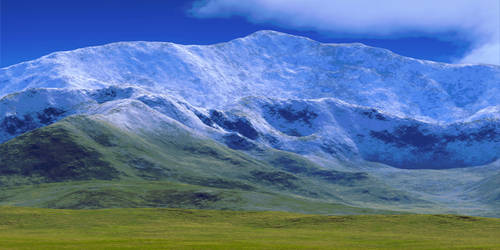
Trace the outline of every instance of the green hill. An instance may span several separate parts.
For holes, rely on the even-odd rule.
[[[281,151],[256,149],[252,155],[231,149],[214,141],[197,138],[181,128],[172,125],[154,133],[143,131],[139,134],[129,132],[97,118],[89,116],[72,116],[54,124],[26,133],[0,145],[0,204],[54,208],[164,207],[227,209],[280,210],[313,213],[341,214],[350,213],[383,213],[383,210],[361,209],[355,207],[381,204],[391,206],[414,204],[421,205],[427,204],[402,192],[392,190],[364,173],[352,173],[327,170],[298,155]]]

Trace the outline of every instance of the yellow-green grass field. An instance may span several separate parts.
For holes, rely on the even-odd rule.
[[[281,212],[249,212],[209,210],[163,209],[138,209],[66,210],[12,207],[0,207],[0,249],[125,249],[129,248],[152,249],[164,248],[171,249],[344,249],[445,249],[449,248],[464,249],[500,249],[500,219],[447,215],[361,215],[339,216],[310,215]]]

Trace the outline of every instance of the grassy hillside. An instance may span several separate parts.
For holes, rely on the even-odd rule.
[[[498,211],[497,209],[500,205],[500,174],[497,173],[490,176],[476,185],[471,188],[472,193],[476,198],[480,198],[484,200],[490,204],[494,208]]]
[[[231,210],[270,210],[291,211],[305,213],[338,214],[394,214],[394,211],[359,208],[321,200],[272,192],[240,190],[236,189],[218,188],[163,181],[94,181],[78,181],[18,186],[0,188],[0,205],[31,207],[75,209],[118,208],[157,207],[192,208]]]
[[[73,116],[51,125],[27,133],[0,145],[0,204],[61,208],[153,207],[170,207],[275,210],[321,213],[351,213],[358,204],[350,201],[361,201],[363,206],[372,204],[399,205],[417,204],[421,205],[426,203],[404,193],[392,190],[364,173],[352,173],[327,170],[295,154],[274,150],[263,150],[255,152],[255,157],[209,140],[196,138],[184,130],[173,126],[155,133],[143,132],[137,134],[128,132],[96,118],[84,116]],[[333,203],[336,208],[345,207],[345,212],[331,208]],[[316,205],[306,206],[309,202]]]
[[[215,210],[145,209],[71,210],[61,210],[2,207],[0,211],[0,248],[5,249],[83,249],[125,249],[129,248],[152,249],[293,249],[301,248],[308,249],[454,249],[500,249],[500,219],[445,215],[376,215],[330,216],[308,215],[279,212],[240,212]]]

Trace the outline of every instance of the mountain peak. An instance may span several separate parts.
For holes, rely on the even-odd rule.
[[[303,39],[313,41],[315,41],[307,37],[298,35],[291,34],[273,30],[259,30],[244,37],[250,38],[269,37],[273,37],[277,38],[278,37],[290,39]]]
[[[227,105],[244,96],[268,96],[274,98],[305,98],[312,99],[333,97],[351,104],[375,108],[396,115],[430,121],[451,122],[469,117],[482,110],[481,118],[489,116],[488,107],[498,105],[500,67],[447,65],[401,57],[387,50],[365,46],[361,44],[324,44],[307,38],[269,30],[262,30],[245,37],[217,45],[180,45],[162,42],[124,42],[86,48],[65,52],[54,53],[40,59],[0,69],[0,97],[10,93],[32,88],[96,89],[111,86],[135,86],[154,93],[173,94],[195,105],[212,108]]]
[[[252,33],[249,35],[248,36],[282,36],[284,35],[289,36],[293,36],[293,35],[286,33],[273,30],[259,30]]]

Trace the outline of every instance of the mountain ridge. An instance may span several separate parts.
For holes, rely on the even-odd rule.
[[[0,82],[5,84],[1,91],[2,96],[8,93],[20,91],[28,87],[44,87],[99,88],[112,85],[125,85],[141,86],[152,91],[181,96],[193,105],[219,107],[232,102],[227,96],[242,97],[241,93],[258,96],[270,93],[275,97],[291,98],[295,97],[313,99],[333,96],[347,102],[364,106],[371,106],[396,114],[433,121],[448,121],[465,118],[490,107],[483,103],[472,103],[480,97],[492,100],[498,88],[491,80],[498,78],[499,67],[478,65],[472,66],[429,63],[433,72],[457,69],[473,72],[466,72],[469,76],[477,70],[482,71],[473,75],[483,78],[486,83],[474,86],[474,90],[463,84],[473,96],[470,100],[455,94],[436,84],[436,79],[423,75],[435,73],[412,73],[401,56],[390,53],[390,57],[383,59],[388,52],[382,49],[364,46],[352,49],[352,45],[342,46],[321,43],[305,38],[273,32],[258,32],[249,36],[214,45],[178,45],[170,43],[152,42],[128,42],[92,47],[49,55],[23,65],[0,69]],[[434,93],[436,97],[424,95],[416,96],[409,95],[400,87],[393,89],[398,80],[413,83],[407,87],[415,88],[414,94],[423,91]],[[371,90],[358,93],[349,91],[348,83],[360,85],[350,87],[356,89],[367,88]],[[417,72],[424,66],[421,60],[411,61]],[[454,109],[453,116],[443,117],[445,109]],[[408,71],[403,79],[393,74],[402,70]],[[21,71],[22,79],[16,80],[15,71]],[[456,85],[456,81],[448,83],[446,79],[440,79],[447,84]],[[443,102],[444,108],[436,104],[437,100]],[[359,56],[365,61],[351,60]],[[198,97],[206,94],[210,99]],[[398,100],[401,98],[411,98],[406,101]],[[494,92],[490,94],[486,93],[485,89]],[[143,54],[148,51],[156,54]],[[471,81],[466,78],[459,81]],[[282,92],[278,95],[271,93]],[[409,106],[413,102],[415,106]]]
[[[209,45],[181,45],[159,42],[123,42],[54,53],[36,60],[0,69],[0,148],[24,137],[81,116],[98,118],[140,139],[145,131],[168,138],[182,131],[188,137],[195,137],[261,161],[264,154],[279,151],[297,155],[327,170],[366,175],[394,190],[408,193],[410,198],[470,213],[476,209],[486,212],[495,201],[496,188],[487,195],[476,195],[493,186],[500,167],[500,67],[489,65],[452,65],[406,58],[385,50],[357,44],[324,44],[310,39],[277,32],[262,31],[224,43]],[[274,161],[275,167],[288,169],[289,174],[304,174],[298,164],[284,160],[286,164]],[[271,183],[291,177],[286,174],[243,175],[254,180],[267,177]],[[173,149],[154,146],[158,154],[170,154]],[[368,202],[367,206],[389,210],[394,208]],[[33,163],[43,158],[35,154],[28,157]],[[345,191],[324,190],[334,195],[343,195]],[[16,150],[7,148],[6,155],[15,155]],[[442,183],[443,190],[435,189]],[[231,181],[240,177],[230,176]]]
[[[415,58],[398,54],[388,49],[367,45],[363,43],[359,42],[345,43],[325,43],[314,40],[304,36],[290,34],[273,30],[259,30],[245,36],[236,38],[225,42],[221,42],[210,44],[203,45],[193,44],[180,44],[171,42],[161,41],[149,41],[145,40],[129,41],[120,41],[107,43],[98,45],[88,46],[82,48],[72,49],[61,51],[56,51],[40,57],[22,62],[17,63],[0,68],[1,69],[6,69],[20,64],[24,64],[44,58],[49,57],[54,54],[70,52],[75,51],[95,48],[99,47],[110,46],[121,44],[137,44],[142,43],[179,45],[184,46],[218,46],[235,41],[240,40],[254,36],[270,34],[286,35],[286,36],[309,40],[309,41],[326,45],[335,46],[358,46],[372,48],[386,51],[394,55],[412,60],[431,63],[432,64],[441,64],[449,66],[454,66],[458,67],[476,65],[494,67],[495,69],[499,65],[478,63],[479,64],[457,63],[451,63],[432,61],[433,60],[419,59]]]

